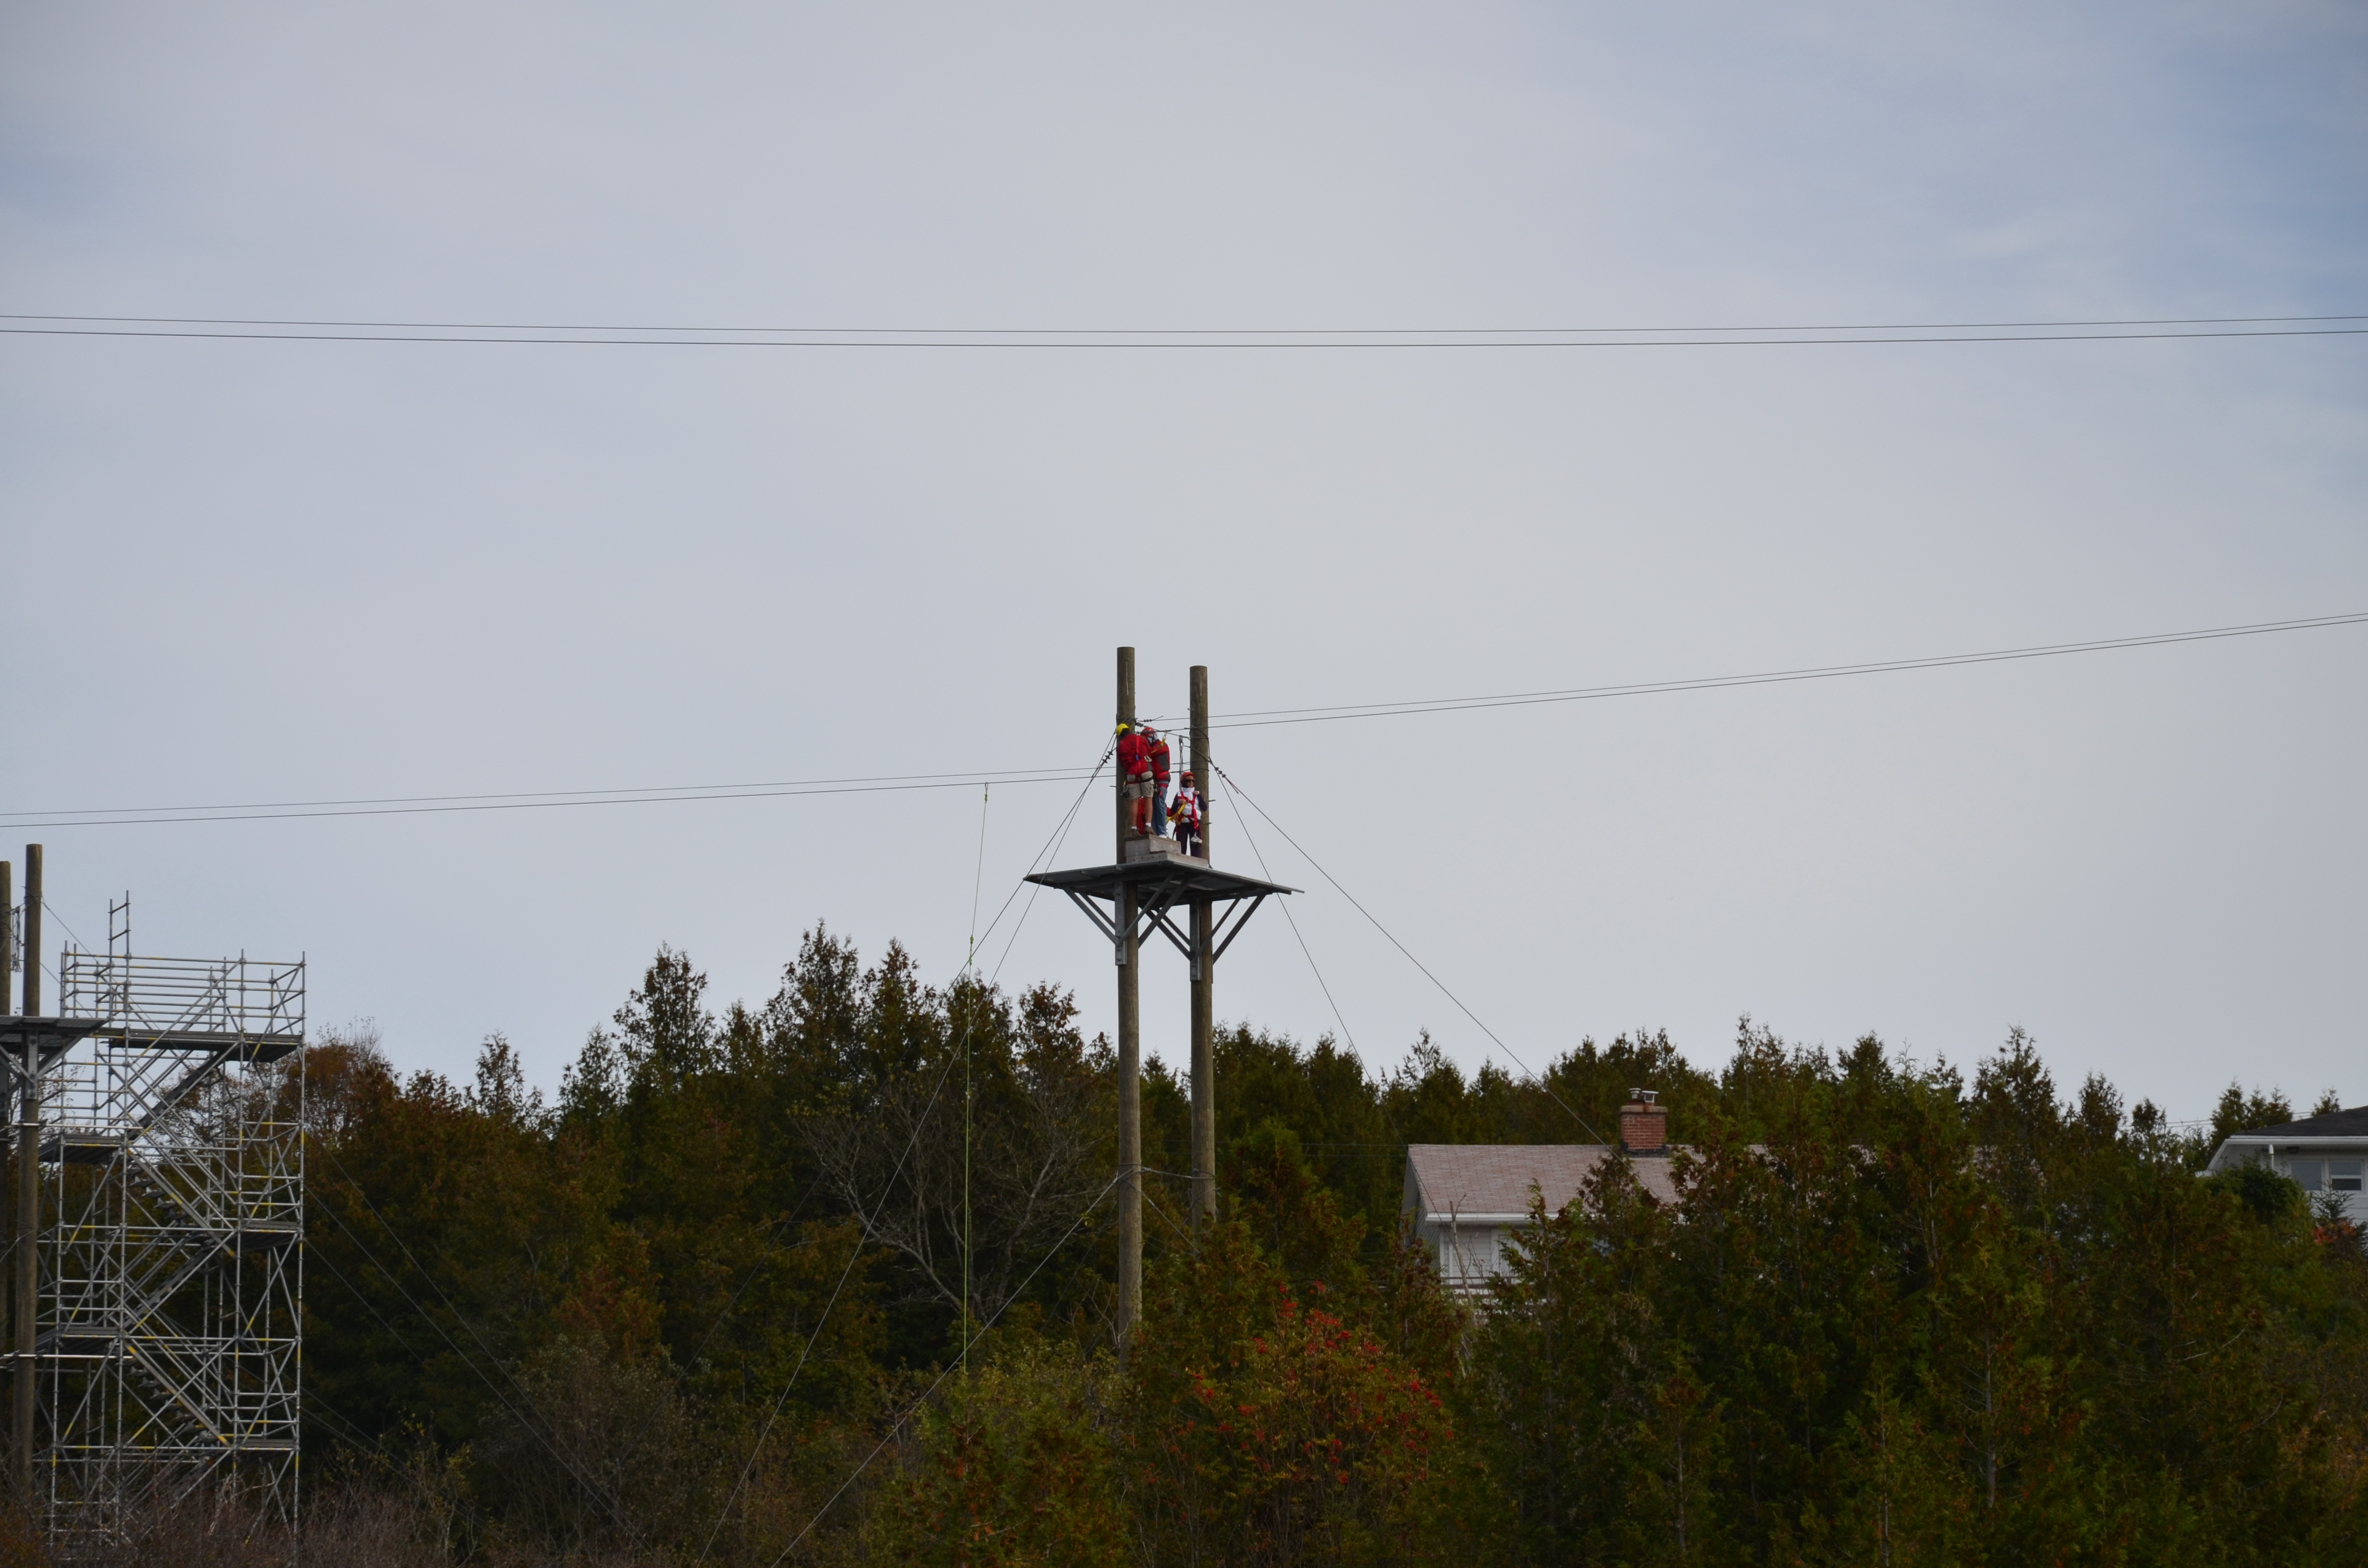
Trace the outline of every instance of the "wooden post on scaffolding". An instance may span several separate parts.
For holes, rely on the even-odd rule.
[[[14,976],[16,972],[17,914],[13,861],[0,861],[0,1016],[14,1016],[17,1012]],[[19,1238],[13,1210],[9,1210],[10,1257]],[[18,1480],[21,1485],[27,1479],[20,1470]],[[14,1320],[13,1307],[7,1317]]]
[[[37,1387],[36,1353],[37,1271],[40,1210],[40,1051],[36,1030],[24,1029],[23,1081],[20,1087],[17,1151],[17,1247],[15,1260],[15,1358],[13,1448],[20,1498],[29,1510],[34,1497],[34,1432]],[[43,882],[42,846],[28,845],[25,855],[23,1012],[29,1018],[41,1011],[40,976]]]

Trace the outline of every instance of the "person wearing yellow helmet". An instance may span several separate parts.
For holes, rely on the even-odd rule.
[[[1154,785],[1149,744],[1145,738],[1146,727],[1121,723],[1116,748],[1121,790],[1129,804],[1130,832],[1139,835],[1148,835],[1154,831],[1151,822],[1151,801]]]

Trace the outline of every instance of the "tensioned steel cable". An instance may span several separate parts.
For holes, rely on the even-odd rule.
[[[387,321],[289,318],[223,318],[0,312],[0,321],[107,326],[230,326],[358,330],[789,335],[837,334],[901,336],[996,337],[1417,337],[1670,334],[2003,330],[2234,325],[2292,325],[2368,321],[2368,314],[2263,315],[2186,318],[2121,318],[1763,324],[1390,328],[978,327],[846,325],[720,325]]]
[[[1029,895],[988,982],[990,986],[997,981],[1030,915],[1038,894],[1043,890],[1041,884],[1022,881],[1029,889]],[[1049,844],[1049,856],[1057,857],[1089,791],[1101,765],[1099,761],[1093,773],[1088,777],[1087,788],[1080,790]],[[1019,892],[1016,885],[997,913],[996,923]],[[1047,852],[1040,852],[1039,862],[1050,864]],[[1111,749],[1106,746],[1103,756],[1106,761]]]
[[[2065,342],[2368,335],[2368,316],[2355,314],[1760,326],[1515,328],[1066,328],[708,327],[73,315],[0,312],[0,335],[44,337],[502,345],[555,347],[1053,351],[1260,351],[1586,349]]]
[[[1599,1143],[1604,1140],[1581,1116],[1554,1092],[1545,1078],[1528,1066],[1479,1017],[1311,855],[1221,767],[1212,764],[1234,794],[1244,801],[1295,850],[1428,979],[1557,1105]]]
[[[878,776],[763,783],[378,798],[199,806],[91,808],[8,812],[0,827],[91,826],[442,813],[474,811],[507,811],[597,805],[653,804],[963,788],[984,782],[1016,784],[1062,782],[1077,777],[1072,768],[1037,768],[943,775]]]
[[[2031,646],[1983,652],[1632,684],[1439,699],[1246,711],[1212,716],[1211,727],[1248,727],[1588,700],[1807,681],[2015,661],[2226,639],[2368,623],[2368,611],[2171,632]]]
[[[1361,1071],[1364,1066],[1363,1058],[1328,983],[1316,962],[1291,908],[1289,899],[1278,901],[1294,934],[1295,938],[1332,1011],[1352,1054],[1356,1057]],[[1238,823],[1260,866],[1262,875],[1270,882],[1276,881],[1244,816]],[[1217,771],[1212,764],[1212,772]]]
[[[955,1368],[951,1360],[924,1392],[892,1422],[878,1444],[854,1469],[775,1559],[769,1568],[778,1568],[791,1554],[917,1411],[927,1403]],[[1016,1290],[996,1311],[962,1347],[964,1355],[995,1326],[1005,1311],[1023,1294],[1031,1281],[1076,1233],[1092,1211],[1128,1172],[1121,1170],[1114,1175],[1079,1213],[1067,1232],[1047,1251]]]
[[[414,1298],[397,1275],[377,1257],[347,1223],[334,1203],[325,1203],[321,1206],[360,1253],[364,1260],[378,1269],[382,1278],[386,1279],[419,1318],[436,1331],[464,1366],[483,1381],[495,1398],[516,1421],[540,1442],[591,1497],[608,1510],[611,1518],[625,1534],[630,1536],[635,1533],[622,1514],[619,1504],[612,1494],[578,1469],[574,1459],[559,1448],[552,1436],[539,1423],[541,1414],[535,1409],[522,1388],[518,1388],[514,1377],[510,1381],[535,1420],[511,1403],[501,1389],[458,1344],[438,1320]],[[441,1289],[410,1256],[408,1249],[377,1212],[367,1197],[347,1175],[347,1184],[379,1221],[380,1224],[430,1285],[442,1297]],[[369,1301],[329,1262],[330,1272],[354,1294],[406,1352],[410,1353],[410,1346]],[[476,1335],[473,1327],[445,1298],[446,1307],[479,1344],[483,1347],[482,1338]],[[509,1377],[508,1369],[487,1351],[487,1356],[506,1377]],[[343,1173],[342,1164],[336,1161],[335,1153],[324,1144],[324,1149]],[[323,1255],[323,1261],[327,1262],[326,1255]]]
[[[989,781],[1010,784],[1060,782],[1082,777],[1071,767],[942,774],[865,776],[758,783],[232,803],[211,806],[92,807],[0,812],[0,828],[102,826],[537,809],[609,804],[645,804],[963,788]],[[1574,688],[1241,711],[1212,716],[1212,728],[1254,727],[1659,695],[2020,661],[2368,624],[2368,610],[2151,634],[1901,659]],[[1173,722],[1154,713],[1149,722]]]
[[[696,1562],[704,1562],[740,1494],[745,1488],[771,1430],[781,1414],[803,1369],[866,1245],[871,1238],[872,1229],[881,1210],[885,1208],[896,1181],[911,1153],[917,1145],[922,1132],[950,1077],[955,1058],[954,1053],[950,1053],[911,1135],[892,1169],[871,1214],[867,1216],[858,1211],[859,1231],[857,1242],[795,1364],[759,1429],[747,1459],[707,1536]],[[1053,850],[1058,841],[1065,836],[1066,829],[1114,745],[1114,742],[1105,744],[1100,757],[1087,775],[1087,782],[1055,830],[1028,866],[1030,874]],[[1009,909],[1011,897],[1008,897],[986,930],[989,935]],[[973,972],[976,939],[973,938],[961,974]],[[974,1016],[974,1008],[971,1018],[966,1018],[962,1054],[966,1061],[971,1025]],[[1013,897],[1017,894],[1019,886],[1026,885],[1025,873],[1019,882],[1015,884]],[[982,826],[982,856],[984,845],[984,817]]]

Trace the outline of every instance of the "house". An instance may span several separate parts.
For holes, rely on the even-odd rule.
[[[1578,1195],[1581,1186],[1614,1151],[1607,1144],[1474,1145],[1413,1144],[1407,1150],[1402,1212],[1418,1238],[1428,1246],[1448,1288],[1464,1296],[1479,1292],[1490,1278],[1506,1272],[1506,1246],[1515,1232],[1529,1224],[1532,1195],[1542,1198],[1547,1213],[1558,1212]],[[1668,1112],[1651,1091],[1638,1090],[1621,1112],[1620,1140],[1644,1188],[1665,1204],[1677,1201],[1667,1135]]]
[[[2368,1193],[2363,1193],[2363,1176],[2368,1174],[2368,1106],[2317,1115],[2277,1126],[2256,1129],[2226,1138],[2214,1154],[2206,1169],[2214,1175],[2247,1164],[2263,1164],[2297,1183],[2308,1195],[2332,1194],[2340,1202],[2349,1220],[2368,1225]]]

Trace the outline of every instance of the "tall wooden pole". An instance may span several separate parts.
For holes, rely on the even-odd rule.
[[[1118,1233],[1119,1244],[1117,1322],[1121,1346],[1123,1350],[1141,1314],[1143,1238],[1142,1142],[1140,1111],[1140,947],[1133,893],[1121,887],[1117,902],[1117,915],[1123,936],[1118,952],[1118,1089],[1119,1108]],[[1135,719],[1135,649],[1122,646],[1117,650],[1117,722],[1129,725]],[[1123,767],[1118,768],[1115,862],[1123,864],[1130,835],[1133,802],[1128,797]]]
[[[14,1016],[17,1012],[14,983],[17,928],[17,916],[13,862],[0,860],[0,1015]],[[15,1212],[11,1208],[9,1214],[9,1236],[12,1250],[19,1239]],[[8,1317],[14,1320],[13,1301]],[[26,1479],[20,1474],[18,1478],[20,1483]]]
[[[37,1385],[35,1359],[40,1201],[39,1048],[35,1031],[28,1026],[24,1038],[24,1070],[17,1142],[17,1195],[15,1308],[16,1340],[13,1442],[21,1500],[29,1507],[34,1494],[34,1432]],[[25,853],[23,1011],[28,1018],[41,1012],[40,962],[42,951],[43,846],[28,844]]]
[[[1216,1212],[1215,1082],[1212,1031],[1212,903],[1202,897],[1190,904],[1190,940],[1193,951],[1190,983],[1191,1210],[1195,1224],[1213,1221]],[[1201,857],[1209,858],[1208,803],[1212,777],[1208,733],[1207,667],[1196,665],[1190,671],[1190,749],[1195,786],[1201,802]]]

